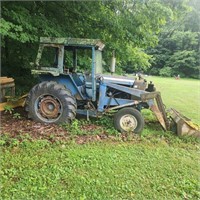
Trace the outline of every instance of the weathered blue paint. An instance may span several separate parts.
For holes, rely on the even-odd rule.
[[[81,109],[77,109],[77,114],[84,115],[88,116],[87,115],[89,116],[96,117],[98,116],[98,114],[96,110],[88,110],[84,109],[86,110]]]
[[[100,83],[99,88],[99,99],[98,110],[99,112],[103,112],[104,111],[104,107],[105,103],[104,105],[104,99],[106,96],[107,85],[103,83]]]
[[[132,95],[140,98],[141,96],[141,94],[147,94],[150,92],[146,92],[146,91],[133,88],[120,85],[112,83],[106,83],[108,87],[109,86],[110,87],[118,90]]]
[[[126,99],[117,98],[105,97],[103,101],[104,106],[111,105],[111,106],[120,105],[126,104],[130,103],[135,102],[134,100]]]
[[[104,112],[115,109],[120,109],[123,107],[133,106],[137,103],[138,109],[146,108],[150,107],[154,112],[158,118],[161,118],[160,122],[163,123],[162,114],[166,114],[162,105],[161,99],[159,100],[160,95],[153,92],[149,92],[145,91],[146,87],[146,83],[139,82],[127,77],[111,76],[102,74],[102,51],[105,45],[100,40],[73,38],[49,38],[40,38],[40,45],[35,63],[36,69],[32,70],[32,74],[36,74],[40,76],[41,81],[55,81],[60,84],[65,85],[76,99],[78,108],[77,113],[89,116],[98,116]],[[91,51],[92,55],[91,76],[89,75],[75,73],[77,65],[77,49],[84,49]],[[43,66],[42,62],[40,62],[42,54],[44,48],[50,48],[48,47],[56,49],[55,57],[56,63],[49,63],[50,66]],[[73,51],[73,56],[72,60],[73,64],[73,71],[70,67],[68,70],[64,69],[65,53],[63,52]],[[154,101],[155,97],[157,102],[158,108],[154,107]],[[107,95],[107,91],[109,91],[110,95]],[[100,99],[96,99],[98,95]],[[133,87],[139,88],[137,90]],[[125,93],[129,95],[124,95]],[[135,100],[131,99],[135,98]]]
[[[108,97],[106,94],[106,92],[108,85],[107,83],[100,83],[99,94],[99,98],[98,111],[100,112],[104,112],[106,106],[116,106],[130,103],[134,103],[135,101],[130,99],[114,98]],[[116,89],[117,89],[119,85],[116,85]]]
[[[151,99],[147,101],[147,103],[149,106],[150,107],[154,105],[154,101],[155,100]]]
[[[47,75],[40,75],[40,81],[54,81],[65,86],[70,90],[73,96],[75,96],[79,95],[83,101],[84,100],[86,99],[86,94],[84,94],[81,90],[82,84],[81,86],[81,82],[80,78],[78,83],[78,78],[75,83],[75,79],[72,74],[60,75],[59,77],[50,75],[45,74]]]
[[[95,59],[96,61],[95,56],[95,47],[92,47],[92,101],[96,101],[96,71],[95,68],[96,70]]]

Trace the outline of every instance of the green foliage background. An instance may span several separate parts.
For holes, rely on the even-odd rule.
[[[190,1],[174,1],[174,8],[176,11],[173,19],[168,20],[166,24],[162,29],[159,35],[159,40],[158,45],[154,48],[149,48],[148,53],[153,55],[154,59],[152,63],[151,68],[147,71],[152,74],[164,76],[180,75],[182,77],[186,77],[199,78],[200,62],[200,24],[200,1],[196,0]],[[182,7],[179,6],[182,5]]]
[[[108,69],[109,62],[112,50],[116,51],[118,71],[130,73],[140,71],[142,71],[157,75],[166,75],[162,71],[166,72],[170,71],[170,75],[180,74],[182,76],[192,77],[197,78],[199,67],[199,46],[200,42],[199,31],[199,23],[200,19],[198,10],[200,4],[198,0],[175,0],[171,1],[167,0],[162,1],[160,0],[132,0],[118,0],[114,1],[44,1],[12,2],[6,1],[1,3],[1,22],[0,26],[1,40],[1,47],[2,75],[11,76],[16,79],[16,83],[28,89],[34,84],[34,80],[30,72],[31,68],[30,63],[35,60],[38,46],[39,37],[43,36],[60,37],[98,38],[102,40],[106,43],[106,47],[103,57]]]

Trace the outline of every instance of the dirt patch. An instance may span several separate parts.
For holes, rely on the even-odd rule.
[[[103,131],[98,134],[92,135],[93,134],[83,135],[72,135],[69,130],[66,129],[59,125],[53,124],[38,123],[28,119],[27,114],[22,108],[18,108],[14,110],[12,114],[4,112],[5,111],[1,112],[1,133],[2,135],[6,135],[12,138],[15,138],[23,140],[23,138],[28,138],[32,140],[39,139],[45,139],[49,140],[53,142],[62,140],[66,141],[72,139],[76,141],[76,143],[81,144],[89,142],[98,141],[104,140],[109,138],[108,134]],[[82,127],[81,128],[87,132],[90,133],[100,128],[99,126],[92,124],[89,125],[87,124]],[[17,115],[14,115],[14,113],[18,113],[18,117],[16,118]]]

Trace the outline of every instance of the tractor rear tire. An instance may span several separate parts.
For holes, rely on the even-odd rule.
[[[114,127],[119,131],[123,133],[124,132],[128,132],[141,133],[144,127],[144,119],[141,113],[137,110],[131,107],[125,107],[127,108],[123,108],[117,112],[114,116]]]
[[[28,95],[26,102],[26,109],[28,112],[28,117],[34,120],[35,121],[45,123],[53,123],[58,124],[63,123],[67,123],[74,119],[76,115],[76,111],[77,107],[76,100],[72,95],[70,91],[71,90],[66,89],[65,86],[64,86],[52,81],[48,82],[46,81],[38,84],[34,86]]]

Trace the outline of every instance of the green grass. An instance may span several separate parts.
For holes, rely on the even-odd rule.
[[[162,141],[156,143],[148,141],[144,139],[137,143],[108,142],[95,144],[78,145],[74,144],[51,144],[45,141],[38,141],[33,143],[27,142],[22,142],[19,146],[2,148],[1,169],[1,199],[72,199],[88,199],[92,200],[113,199],[191,199],[196,199],[200,198],[198,184],[198,176],[200,172],[198,160],[199,156],[197,151],[198,147],[196,144],[188,143],[186,147],[180,149],[179,144],[168,145],[166,142]]]
[[[164,78],[151,76],[147,78],[148,81],[152,80],[156,87],[157,91],[160,91],[163,99],[163,101],[167,108],[174,108],[190,119],[196,123],[200,125],[200,82],[199,80],[189,79],[184,79],[176,80],[173,78]]]
[[[145,112],[145,118],[150,120],[146,125],[142,135],[136,136],[129,135],[124,139],[113,129],[112,120],[109,116],[99,119],[90,121],[96,125],[94,131],[82,129],[82,125],[88,125],[89,122],[76,120],[69,126],[64,127],[71,132],[71,140],[67,142],[61,141],[55,141],[52,143],[46,140],[39,140],[35,141],[31,138],[31,134],[17,138],[11,138],[5,133],[0,136],[0,199],[4,200],[11,199],[19,200],[26,199],[32,199],[36,200],[44,199],[83,200],[87,199],[92,200],[108,200],[129,199],[144,200],[148,199],[152,200],[156,199],[160,200],[169,199],[177,200],[188,199],[195,200],[200,199],[200,182],[199,177],[200,173],[199,158],[199,143],[197,139],[186,137],[179,137],[169,132],[164,132],[153,116],[152,111]],[[148,80],[153,80],[158,90],[160,90],[164,101],[167,107],[174,107],[188,117],[192,118],[194,122],[199,123],[199,96],[198,87],[200,82],[196,80],[189,80],[185,79],[177,80],[170,78],[148,77]],[[77,145],[72,137],[82,136],[86,134],[98,134],[102,132],[112,135],[112,139],[104,140],[100,142]]]

